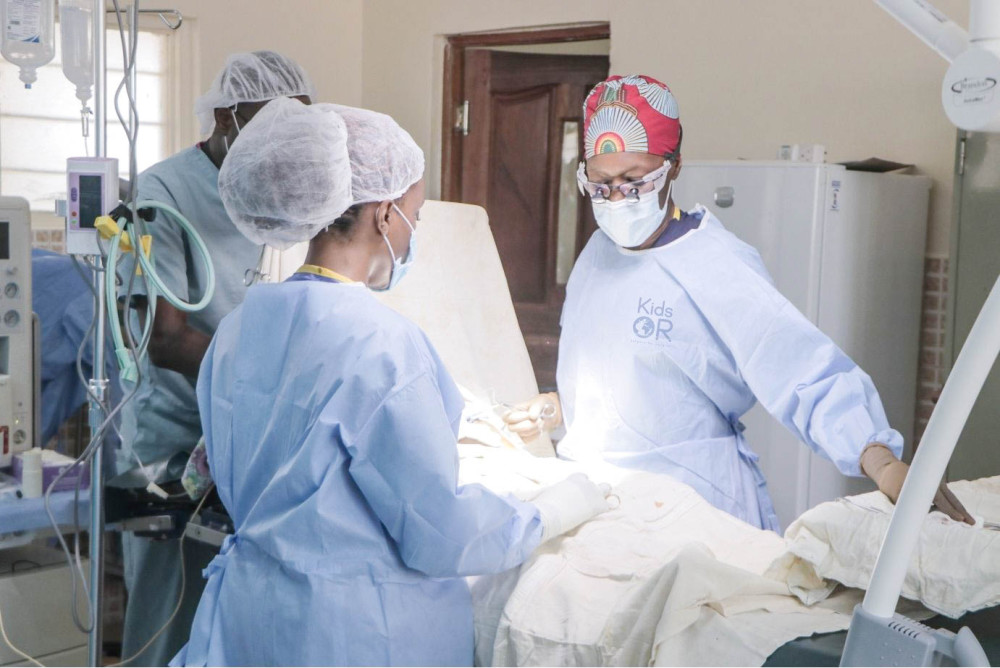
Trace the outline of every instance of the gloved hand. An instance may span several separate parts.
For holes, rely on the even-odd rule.
[[[207,450],[204,437],[202,435],[187,461],[181,481],[182,485],[190,498],[195,501],[199,500],[215,485],[209,469],[207,457]]]
[[[606,511],[610,508],[607,497],[611,490],[609,485],[596,485],[581,473],[574,473],[562,481],[546,488],[531,502],[538,508],[543,527],[541,543],[575,529],[581,524]]]
[[[897,501],[909,468],[907,464],[898,460],[885,445],[874,443],[866,448],[862,453],[860,462],[863,472],[876,483],[879,489],[895,504]],[[961,521],[971,525],[975,524],[975,520],[948,488],[946,484],[942,482],[934,498],[934,506],[955,521]]]
[[[536,439],[543,432],[550,432],[558,428],[562,423],[562,412],[558,394],[553,392],[540,394],[530,401],[519,404],[506,414],[503,419],[507,424],[508,428],[526,442]]]

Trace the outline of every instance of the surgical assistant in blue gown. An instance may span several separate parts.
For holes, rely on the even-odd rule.
[[[94,318],[94,294],[69,256],[42,249],[32,249],[32,308],[39,318],[41,326],[41,408],[42,430],[38,443],[43,446],[55,435],[64,421],[80,410],[87,400],[87,390],[77,371],[77,360],[81,343],[88,333]],[[105,377],[109,379],[109,398],[112,406],[121,399],[117,368],[114,363],[114,351],[109,338],[105,351]],[[90,379],[93,372],[93,338],[82,350],[81,365],[85,379]],[[108,437],[117,440],[112,432]]]
[[[868,443],[886,444],[898,458],[904,445],[900,433],[890,428],[877,392],[870,378],[776,290],[756,251],[736,238],[703,206],[685,215],[701,220],[695,228],[668,243],[639,252],[619,248],[601,230],[594,233],[571,272],[561,324],[557,382],[568,432],[557,448],[561,456],[575,458],[599,457],[621,466],[669,474],[691,486],[715,506],[757,527],[778,530],[777,520],[756,455],[745,440],[739,419],[758,401],[810,448],[828,458],[846,475],[861,476],[859,458]]]
[[[472,665],[474,636],[471,600],[463,575],[500,572],[520,564],[539,543],[543,528],[535,506],[498,497],[478,485],[457,486],[456,432],[463,404],[458,390],[420,328],[378,302],[365,286],[298,274],[284,284],[252,286],[243,304],[221,322],[200,371],[198,393],[211,471],[237,530],[207,570],[208,581],[186,648],[173,660],[176,665]]]

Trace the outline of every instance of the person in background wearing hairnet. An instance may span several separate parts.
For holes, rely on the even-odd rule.
[[[371,294],[397,285],[415,261],[416,231],[424,198],[424,156],[411,137],[388,116],[361,109],[277,99],[260,111],[227,156],[220,174],[220,194],[235,224],[253,241],[281,249],[309,239],[308,262],[284,283],[255,286],[219,327],[202,364],[197,390],[211,471],[236,529],[206,571],[208,581],[186,647],[173,659],[177,665],[472,665],[474,639],[471,600],[464,575],[500,572],[520,564],[539,544],[607,509],[604,492],[580,474],[544,490],[533,504],[497,496],[478,485],[458,486],[457,427],[464,402],[424,332]]]
[[[585,160],[577,175],[582,190],[590,196],[599,231],[592,236],[571,272],[562,315],[556,393],[541,395],[506,416],[511,428],[527,439],[565,423],[566,434],[557,447],[559,455],[570,459],[601,458],[621,466],[669,474],[694,488],[713,505],[759,528],[778,530],[779,526],[756,455],[748,446],[739,419],[758,401],[805,444],[834,463],[845,476],[869,475],[892,501],[897,499],[908,468],[899,459],[904,440],[889,424],[871,379],[776,290],[756,250],[731,235],[703,205],[682,212],[671,199],[671,188],[681,169],[681,128],[676,100],[665,84],[645,76],[613,76],[592,89],[584,104]],[[943,483],[934,503],[954,519],[973,523],[970,516]]]
[[[159,297],[147,361],[142,367],[142,380],[136,396],[123,409],[121,469],[136,467],[136,458],[146,464],[193,450],[202,433],[195,391],[199,366],[219,321],[242,301],[246,291],[245,278],[254,273],[263,249],[240,234],[227,215],[218,192],[219,168],[243,127],[269,99],[292,96],[308,104],[314,90],[305,72],[293,60],[272,51],[232,54],[210,88],[196,103],[202,133],[212,132],[208,139],[149,168],[138,177],[139,200],[156,200],[176,208],[195,226],[208,248],[216,272],[215,297],[204,310],[186,314]],[[170,618],[184,585],[184,599],[178,614],[162,634],[136,660],[134,665],[164,665],[184,644],[203,584],[200,574],[215,552],[197,541],[184,541],[186,584],[182,582],[178,540],[157,541],[124,534],[125,581],[129,596],[125,619],[122,652],[124,659],[141,650]],[[180,226],[160,214],[148,227],[153,237],[153,250],[159,275],[177,296],[188,301],[200,300],[208,283],[203,265],[194,258]],[[142,281],[133,281],[134,293]]]

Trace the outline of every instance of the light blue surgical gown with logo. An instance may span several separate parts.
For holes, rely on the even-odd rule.
[[[540,542],[541,523],[534,505],[499,497],[477,485],[458,487],[456,435],[463,403],[455,385],[420,328],[379,303],[365,287],[296,275],[298,280],[250,288],[245,302],[221,323],[199,374],[198,395],[211,472],[237,531],[206,571],[208,580],[187,645],[173,662],[190,665],[471,665],[473,658],[473,612],[464,575],[500,572],[520,564]]]
[[[557,380],[568,432],[557,448],[560,455],[572,459],[601,458],[618,465],[669,474],[694,488],[713,505],[753,525],[777,531],[778,524],[757,457],[747,443],[739,419],[758,401],[811,449],[830,459],[845,475],[860,476],[859,454],[871,442],[883,442],[899,457],[904,441],[899,433],[890,428],[878,394],[869,376],[776,290],[756,251],[733,235],[707,210],[699,206],[693,213],[702,217],[701,226],[665,246],[635,253],[619,248],[600,230],[592,236],[571,273],[562,317]]]

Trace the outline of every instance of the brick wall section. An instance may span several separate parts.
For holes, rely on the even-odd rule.
[[[946,362],[945,334],[948,292],[948,258],[941,256],[934,257],[928,256],[925,260],[925,277],[924,281],[917,396],[916,423],[914,427],[915,441],[918,442],[923,433],[944,383]]]

